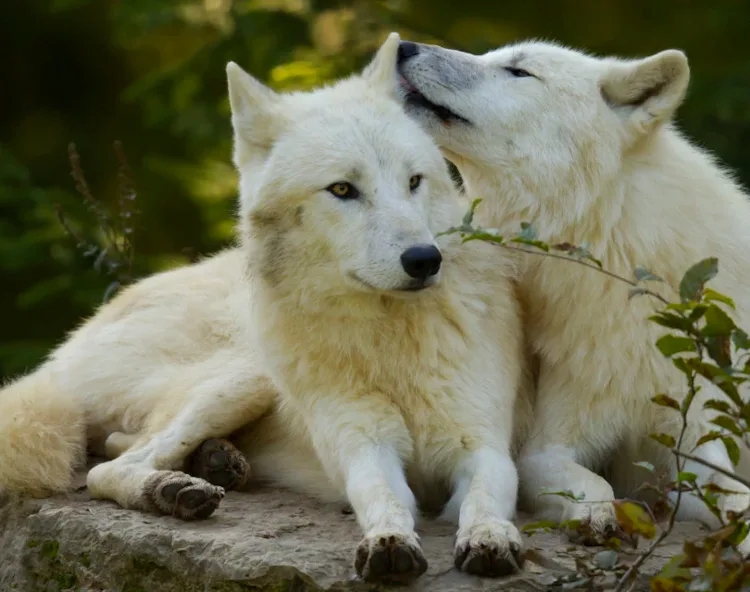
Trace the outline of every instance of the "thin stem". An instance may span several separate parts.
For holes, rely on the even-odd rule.
[[[643,290],[643,294],[651,296],[655,298],[665,305],[670,305],[669,301],[657,293],[642,287],[639,283],[633,281],[580,259],[540,250],[538,251],[525,248],[515,247],[505,243],[492,243],[509,250],[563,260],[573,262],[598,272],[633,287],[638,288]]]
[[[714,470],[728,477],[749,488],[750,488],[750,480],[743,478],[729,470],[723,468],[709,461],[703,459],[694,455],[682,452],[677,449],[672,449],[671,451],[675,456],[684,458],[696,462]]]
[[[677,496],[674,507],[670,513],[668,525],[640,556],[631,564],[616,586],[614,592],[622,592],[630,582],[638,571],[643,563],[650,557],[653,552],[669,535],[672,532],[680,506],[683,492],[681,485],[677,491]],[[693,398],[696,392],[695,381],[695,373],[691,373],[689,380],[689,391],[688,396],[690,399],[685,409],[681,414],[682,420],[682,424],[679,436],[677,442],[677,449],[680,449],[687,427],[687,414]],[[677,473],[681,472],[680,457],[676,456],[676,463]]]

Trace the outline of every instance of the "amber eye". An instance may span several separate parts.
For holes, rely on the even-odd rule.
[[[326,189],[337,198],[346,200],[359,198],[359,191],[351,184],[347,182],[336,182],[327,187]]]
[[[410,178],[409,183],[409,185],[410,191],[414,192],[420,185],[422,181],[422,175],[414,175]]]

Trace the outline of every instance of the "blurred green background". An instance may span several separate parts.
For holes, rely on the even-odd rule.
[[[118,285],[114,283],[184,263],[213,252],[231,241],[236,179],[230,163],[230,130],[224,66],[230,58],[278,89],[307,88],[360,68],[391,29],[405,37],[479,53],[525,37],[553,39],[594,52],[637,57],[672,47],[685,49],[692,64],[692,81],[686,105],[680,111],[680,125],[698,142],[714,151],[748,185],[750,181],[750,1],[660,0],[575,0],[507,2],[499,0],[398,0],[349,2],[330,0],[200,0],[193,2],[158,0],[28,0],[5,3],[0,11],[0,105],[0,380],[31,368]],[[92,195],[111,211],[109,237],[103,235],[94,211],[76,191],[67,152],[69,143],[75,141]],[[118,181],[118,159],[112,147],[114,140],[122,140],[138,196],[132,201],[128,187]],[[57,219],[61,207],[70,229],[90,245],[78,248]],[[122,256],[115,249],[97,263],[101,246],[119,246]],[[131,271],[129,265],[128,238],[135,252]],[[107,262],[123,263],[107,275]]]

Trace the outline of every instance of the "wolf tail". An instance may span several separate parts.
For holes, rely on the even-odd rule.
[[[86,438],[84,405],[73,395],[56,388],[54,372],[43,366],[34,372],[22,377],[0,389],[0,493],[17,494],[40,497],[70,489],[74,470],[84,458]]]

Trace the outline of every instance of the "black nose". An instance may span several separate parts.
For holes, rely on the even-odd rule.
[[[418,54],[419,52],[419,48],[417,44],[413,42],[407,41],[401,41],[399,44],[398,51],[397,62],[400,63]]]
[[[401,263],[406,273],[413,278],[424,280],[438,273],[442,260],[442,256],[439,250],[434,245],[418,245],[409,248],[401,254]]]

